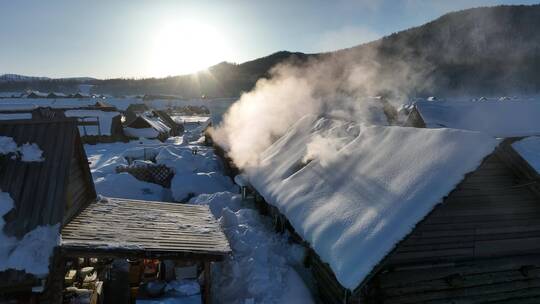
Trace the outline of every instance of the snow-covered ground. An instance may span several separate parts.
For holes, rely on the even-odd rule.
[[[287,234],[281,235],[275,233],[269,219],[259,214],[250,201],[242,201],[236,185],[227,177],[223,175],[221,165],[212,148],[202,145],[201,130],[196,128],[186,130],[185,136],[171,138],[163,143],[156,140],[138,140],[125,143],[114,143],[91,145],[85,147],[98,194],[106,196],[159,201],[187,201],[191,204],[208,204],[212,212],[219,220],[229,240],[233,253],[224,262],[215,264],[213,278],[213,300],[219,303],[313,303],[310,293],[296,269],[301,269],[304,252],[302,247],[289,243]],[[116,173],[115,168],[120,165],[127,165],[130,161],[144,163],[150,161],[173,168],[175,173],[170,190],[155,184],[140,181],[127,173]],[[165,298],[156,303],[173,303],[174,299]]]

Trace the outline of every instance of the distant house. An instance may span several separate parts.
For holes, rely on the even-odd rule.
[[[132,103],[126,108],[125,113],[125,119],[126,123],[130,123],[132,121],[137,118],[138,115],[148,111],[151,109],[145,104],[141,103]]]
[[[146,101],[147,100],[178,100],[182,99],[182,96],[172,95],[167,95],[157,94],[153,95],[149,94],[146,94],[141,98]]]
[[[48,94],[46,98],[54,98],[52,99],[61,98],[68,98],[68,95],[63,93],[56,92],[52,92]]]
[[[200,206],[106,198],[97,198],[84,149],[78,132],[76,119],[52,119],[13,121],[0,121],[0,218],[0,302],[31,303],[62,303],[70,289],[88,296],[85,301],[91,303],[101,303],[99,299],[104,282],[111,279],[107,272],[112,266],[112,259],[140,261],[144,259],[169,260],[181,267],[190,266],[193,279],[198,285],[197,277],[203,277],[202,296],[204,303],[211,303],[210,286],[211,262],[221,261],[231,251],[228,242],[219,225],[206,206]],[[78,262],[83,258],[96,260],[96,267],[86,267]],[[141,282],[141,277],[134,275],[131,280],[137,287]],[[137,264],[125,270],[137,274]],[[129,292],[129,285],[126,281],[123,287]],[[182,218],[182,225],[178,225],[178,218]],[[78,283],[79,279],[85,279],[83,284]],[[159,229],[155,229],[156,225],[164,225]]]
[[[65,116],[77,118],[79,132],[84,142],[88,142],[92,143],[97,142],[109,142],[121,140],[123,137],[123,132],[121,120],[122,116],[119,112],[113,111],[105,111],[98,107],[98,109],[71,109],[65,110]]]
[[[485,134],[463,130],[365,126],[357,128],[351,123],[307,116],[303,118],[280,139],[259,156],[260,164],[244,172],[257,195],[260,208],[271,214],[279,230],[289,229],[295,239],[310,248],[308,260],[316,285],[315,289],[323,303],[467,303],[506,301],[518,303],[526,300],[533,303],[540,299],[540,214],[540,195],[535,189],[537,178],[528,179],[514,171],[520,166],[508,160],[505,153],[510,147]],[[307,149],[313,141],[325,142],[324,148]],[[338,137],[340,141],[329,141]]]
[[[480,131],[498,137],[512,137],[519,136],[536,135],[540,134],[540,102],[528,101],[517,101],[513,102],[499,101],[464,102],[458,101],[440,101],[432,102],[420,101],[415,103],[405,123],[406,126],[434,128],[450,128]]]
[[[92,97],[91,95],[78,92],[79,93],[76,93],[70,96],[72,98],[82,99],[86,98],[90,98]]]
[[[0,99],[3,98],[21,98],[23,95],[23,93],[19,92],[0,92]]]
[[[171,134],[171,128],[166,125],[159,117],[151,117],[144,115],[139,115],[134,119],[128,123],[124,126],[124,133],[127,137],[134,138],[156,138],[162,141],[166,140]]]
[[[116,107],[104,101],[98,101],[92,106],[99,109],[103,111],[115,111],[117,110]]]
[[[170,135],[173,136],[178,136],[182,134],[184,130],[184,127],[182,123],[178,123],[165,111],[160,110],[156,110],[152,113],[157,117],[170,128]]]
[[[27,93],[26,98],[36,99],[37,98],[47,98],[48,94],[47,93],[43,93],[38,91],[29,91],[31,92]]]

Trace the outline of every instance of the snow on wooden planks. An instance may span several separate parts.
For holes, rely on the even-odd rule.
[[[212,215],[208,207],[172,203],[141,201],[112,198],[105,198],[97,202],[92,203],[62,229],[62,249],[66,255],[77,256],[143,257],[154,258],[184,258],[200,260],[220,260],[231,251],[227,240],[218,223]]]

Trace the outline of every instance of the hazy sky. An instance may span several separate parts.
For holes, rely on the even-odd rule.
[[[385,35],[427,22],[447,12],[472,7],[501,4],[534,4],[540,1],[464,0],[334,0],[287,0],[258,1],[254,0],[188,1],[78,1],[74,0],[56,1],[0,0],[0,74],[7,73],[54,77],[89,76],[102,78],[121,77],[142,77],[175,75],[191,72],[222,61],[242,62],[260,57],[281,50],[312,52],[328,51],[348,47],[379,38]]]

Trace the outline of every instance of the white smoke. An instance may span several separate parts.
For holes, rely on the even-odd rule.
[[[293,61],[276,66],[272,69],[270,78],[258,80],[253,91],[243,94],[225,115],[222,124],[212,131],[213,138],[221,146],[228,150],[236,165],[241,168],[251,165],[257,164],[259,155],[278,138],[283,135],[291,125],[307,114],[326,115],[352,121],[373,124],[386,124],[387,122],[383,114],[383,104],[380,99],[368,97],[383,94],[392,96],[393,100],[399,100],[405,97],[413,87],[417,87],[428,69],[417,61],[412,65],[405,60],[393,61],[384,65],[378,63],[378,43],[372,43],[360,53],[348,50],[323,55],[305,62]],[[311,150],[314,155],[313,148],[322,146],[314,144]]]

